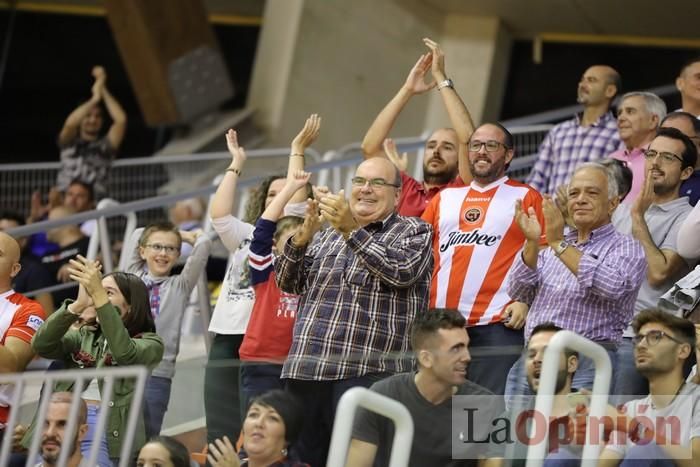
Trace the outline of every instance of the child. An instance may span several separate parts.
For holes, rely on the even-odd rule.
[[[179,349],[182,318],[192,292],[205,268],[211,245],[211,239],[200,231],[179,231],[171,222],[150,224],[145,228],[136,229],[132,235],[131,240],[135,246],[126,270],[139,276],[148,287],[151,311],[156,327],[156,331],[163,340],[165,348],[162,361],[154,370],[147,383],[145,394],[144,413],[146,426],[147,438],[158,435],[161,429],[163,418],[167,408],[170,396],[172,379],[175,373],[175,362]],[[180,255],[182,241],[190,244],[194,247],[186,262],[181,274],[170,276],[171,271]]]
[[[299,169],[288,177],[283,188],[265,210],[256,224],[249,252],[249,263],[251,275],[251,281],[256,297],[251,316],[239,353],[243,363],[241,371],[243,393],[245,406],[255,397],[272,389],[283,389],[283,383],[280,378],[283,362],[291,346],[292,332],[297,308],[298,296],[280,291],[276,284],[273,262],[275,254],[283,249],[287,240],[297,232],[305,219],[294,216],[280,217],[286,204],[298,190],[303,190],[311,175]]]

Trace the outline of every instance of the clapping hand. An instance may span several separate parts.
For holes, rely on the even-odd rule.
[[[383,143],[383,147],[386,155],[391,162],[402,172],[406,171],[408,164],[408,155],[405,151],[401,156],[399,156],[396,145],[393,139],[389,138],[386,138]]]
[[[217,439],[212,443],[209,444],[207,457],[209,464],[213,467],[240,467],[240,461],[236,452],[232,444],[227,436],[224,436],[223,439]]]
[[[345,197],[344,190],[341,190],[336,194],[331,193],[321,198],[320,207],[321,217],[327,221],[336,230],[342,234],[346,239],[352,231],[359,227],[353,216],[348,202]]]
[[[434,81],[426,82],[425,78],[428,71],[431,67],[432,61],[432,54],[428,53],[420,56],[420,57],[416,63],[410,71],[403,88],[412,94],[422,94],[434,88],[438,84]]]
[[[528,208],[527,214],[523,209],[522,204],[522,200],[516,200],[515,207],[515,219],[519,227],[528,241],[538,242],[541,236],[542,230],[540,223],[536,215],[535,209],[532,206]]]
[[[320,229],[322,223],[322,219],[319,215],[319,201],[312,199],[308,199],[304,221],[301,227],[292,238],[292,245],[296,247],[304,247],[311,241],[313,237]]]
[[[101,267],[97,261],[91,261],[79,254],[76,258],[69,261],[70,266],[68,270],[71,278],[84,288],[88,295],[94,299],[94,297],[104,291],[101,280],[102,280]]]
[[[305,151],[317,138],[320,132],[321,118],[318,114],[312,114],[306,120],[303,128],[297,135],[292,142],[291,149],[293,155],[303,155]]]
[[[241,171],[244,164],[247,158],[245,151],[242,147],[239,146],[237,138],[237,133],[234,129],[229,129],[226,136],[227,147],[232,158],[229,168],[234,169]]]

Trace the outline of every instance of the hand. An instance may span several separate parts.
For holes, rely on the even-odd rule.
[[[28,451],[21,443],[22,440],[27,430],[26,426],[19,424],[14,427],[12,438],[12,447],[11,452],[16,453],[23,453]]]
[[[240,467],[240,461],[231,442],[227,436],[224,436],[223,439],[217,439],[212,443],[209,444],[207,457],[209,464],[213,467]]]
[[[527,315],[530,307],[525,303],[515,301],[508,305],[503,312],[503,315],[508,319],[504,322],[504,326],[516,330],[522,329],[525,324]]]
[[[316,114],[312,114],[307,119],[302,129],[293,140],[291,146],[291,150],[292,154],[304,154],[305,150],[316,140],[320,132],[321,118]]]
[[[427,83],[425,80],[426,75],[431,66],[432,60],[432,54],[423,54],[410,71],[408,76],[404,84],[403,88],[412,94],[422,94],[434,88],[438,83],[434,81]]]
[[[241,171],[245,162],[247,158],[246,154],[244,149],[238,145],[237,134],[235,130],[229,129],[226,135],[227,147],[232,158],[229,168],[236,169]]]
[[[292,238],[292,244],[296,247],[304,247],[311,241],[313,237],[320,229],[322,221],[319,215],[319,201],[309,199],[307,202],[307,208],[302,226]]]
[[[574,227],[573,220],[568,210],[568,188],[565,184],[559,186],[556,190],[556,194],[555,203],[557,207],[560,211],[565,220],[566,224],[570,226],[570,227]]]
[[[85,310],[93,305],[93,301],[88,294],[83,285],[79,285],[78,292],[78,296],[74,302],[68,305],[68,311],[79,316],[81,316]]]
[[[314,197],[315,200],[320,201],[320,199],[330,193],[329,187],[325,186],[318,186],[314,185],[313,187],[312,185],[312,190]]]
[[[564,228],[565,222],[562,214],[555,204],[550,195],[544,195],[542,206],[545,224],[545,233],[547,242],[551,245],[557,244],[563,240],[564,236]]]
[[[63,195],[59,189],[54,186],[49,190],[48,197],[48,208],[49,210],[62,205],[63,203]]]
[[[197,229],[192,231],[180,231],[180,235],[183,241],[191,245],[194,245],[196,241],[203,233],[203,229]]]
[[[93,67],[91,73],[93,77],[97,80],[106,80],[106,70],[101,66],[98,65]]]
[[[515,220],[528,241],[539,242],[542,230],[534,208],[529,206],[527,214],[523,211],[522,200],[516,200],[515,207]]]
[[[292,173],[288,174],[285,184],[285,188],[289,189],[291,193],[295,193],[299,190],[305,187],[311,177],[311,173],[301,170],[296,170]]]
[[[359,227],[350,210],[349,204],[345,198],[344,190],[340,190],[337,194],[330,194],[322,198],[320,202],[320,207],[321,217],[330,223],[330,225],[346,239],[352,231]]]
[[[92,93],[91,102],[95,103],[99,102],[102,98],[102,94],[106,81],[106,72],[102,66],[95,66],[92,70],[92,76],[96,79],[92,87]]]
[[[652,204],[654,196],[653,178],[650,171],[645,172],[645,176],[642,189],[633,203],[631,210],[633,216],[643,219],[645,213]]]
[[[41,192],[37,190],[32,193],[30,203],[30,210],[29,219],[32,221],[37,221],[43,218],[47,214],[48,210],[48,205],[42,205]]]
[[[56,277],[57,282],[64,283],[68,282],[70,279],[70,275],[69,271],[70,265],[66,263],[66,264],[62,265],[57,272]]]
[[[101,266],[98,262],[89,260],[81,255],[77,255],[76,258],[69,261],[70,268],[68,269],[71,279],[77,282],[84,287],[88,295],[95,301],[95,296],[105,292],[101,282],[102,277],[101,270]],[[104,303],[94,303],[98,307]]]
[[[383,143],[383,147],[386,154],[388,158],[401,172],[405,172],[407,168],[408,164],[408,155],[405,151],[400,157],[399,155],[396,146],[395,142],[390,138],[386,138]]]
[[[432,75],[436,82],[436,83],[442,81],[446,79],[444,60],[444,53],[440,47],[438,43],[428,38],[424,38],[423,41],[426,46],[431,49],[432,61],[431,69]]]

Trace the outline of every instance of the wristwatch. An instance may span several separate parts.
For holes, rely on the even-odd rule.
[[[567,241],[563,240],[553,247],[553,248],[555,252],[555,256],[558,257],[568,248],[570,244]]]
[[[453,83],[451,79],[446,79],[442,81],[437,85],[437,89],[438,91],[446,87],[448,87],[454,89]]]

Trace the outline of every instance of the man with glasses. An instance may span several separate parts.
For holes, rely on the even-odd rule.
[[[324,465],[336,405],[341,395],[354,385],[367,387],[387,375],[411,370],[411,360],[408,355],[410,327],[417,312],[427,308],[433,258],[430,248],[433,229],[419,218],[401,216],[396,213],[401,191],[401,179],[398,169],[386,158],[371,158],[361,163],[354,174],[349,201],[342,190],[309,202],[304,223],[300,229],[286,244],[275,264],[278,287],[285,292],[299,295],[298,309],[289,353],[282,370],[282,378],[287,379],[287,389],[303,401],[307,414],[298,445],[298,456],[311,465]],[[322,220],[327,220],[331,227],[318,233]]]
[[[688,137],[675,128],[661,128],[644,154],[646,162],[645,171],[646,175],[642,189],[631,208],[623,205],[618,208],[613,216],[613,223],[620,233],[633,235],[641,244],[644,250],[647,264],[647,273],[634,304],[634,313],[656,306],[660,297],[680,278],[690,270],[694,263],[693,258],[683,258],[678,254],[677,241],[679,229],[691,210],[687,197],[679,197],[680,184],[691,175],[697,159],[697,149]],[[645,394],[646,382],[638,375],[633,365],[632,328],[627,327],[617,354],[618,361],[613,392],[620,395]]]
[[[435,196],[424,212],[423,219],[434,227],[433,252],[437,262],[434,269],[430,296],[430,307],[459,310],[467,320],[473,356],[469,371],[472,380],[497,394],[503,394],[508,370],[518,357],[524,343],[522,331],[528,307],[512,300],[505,290],[505,278],[525,239],[514,220],[513,207],[517,201],[542,219],[541,196],[529,186],[510,179],[504,174],[514,154],[512,135],[497,122],[481,125],[473,134],[467,145],[469,166],[473,179],[469,186],[445,189]]]
[[[675,128],[679,130],[691,139],[695,145],[700,155],[700,120],[688,112],[676,111],[668,114],[661,123],[661,128]],[[700,198],[700,160],[699,160],[692,175],[682,183],[680,190],[681,196],[687,196],[691,206],[695,206]]]

